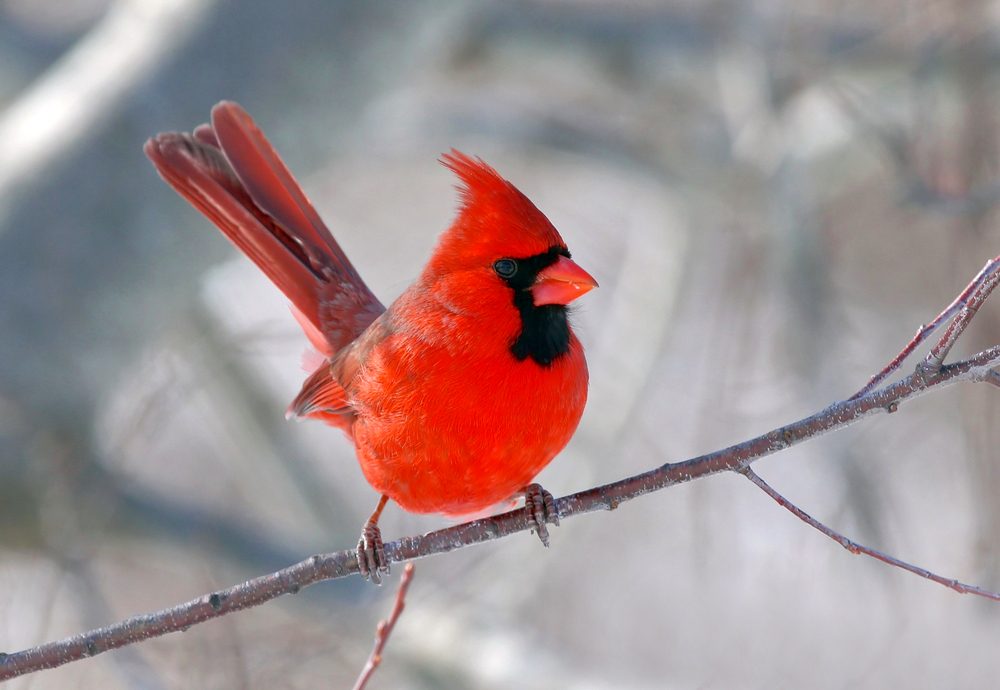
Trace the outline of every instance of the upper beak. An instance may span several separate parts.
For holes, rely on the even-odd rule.
[[[588,273],[570,259],[564,256],[560,256],[557,261],[541,271],[531,289],[535,306],[540,306],[548,304],[558,304],[565,305],[586,293],[598,285],[597,281]]]

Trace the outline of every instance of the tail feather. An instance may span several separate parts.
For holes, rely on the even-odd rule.
[[[317,330],[329,344],[320,350],[329,355],[353,340],[385,309],[360,277],[282,161],[249,116],[236,103],[222,102],[212,110],[212,125],[202,125],[190,133],[162,133],[146,142],[144,150],[164,179],[208,218],[279,287],[315,330],[306,332],[314,343]]]
[[[147,141],[144,150],[165,180],[223,231],[225,235],[277,285],[298,310],[312,318],[319,310],[317,290],[311,285],[316,279],[308,269],[266,224],[239,186],[221,153],[193,139],[188,134],[168,133]]]
[[[230,164],[256,205],[273,218],[282,227],[296,230],[297,237],[322,249],[324,257],[331,262],[339,274],[360,285],[364,284],[357,272],[281,159],[245,110],[233,102],[222,101],[211,110],[212,129]]]

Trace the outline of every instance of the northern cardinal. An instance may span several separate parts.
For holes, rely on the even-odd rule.
[[[317,418],[343,430],[353,441],[364,477],[382,496],[359,541],[358,560],[361,572],[377,581],[388,569],[376,521],[389,498],[410,512],[460,515],[484,511],[522,492],[546,544],[545,519],[551,520],[551,495],[530,482],[569,441],[579,422],[587,397],[588,373],[583,350],[568,322],[566,305],[598,284],[574,262],[560,234],[527,197],[481,160],[453,150],[440,160],[460,178],[462,204],[456,219],[442,235],[420,277],[386,309],[365,284],[269,142],[240,105],[224,101],[212,108],[211,123],[188,133],[162,133],[148,140],[143,149],[165,181],[211,220],[285,294],[310,342],[326,359],[308,378],[287,412],[291,416]]]

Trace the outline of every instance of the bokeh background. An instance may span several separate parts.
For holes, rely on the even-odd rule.
[[[350,547],[375,500],[341,434],[315,423],[287,424],[281,414],[300,383],[304,340],[277,292],[157,176],[140,151],[154,132],[193,128],[222,97],[241,101],[272,139],[376,293],[387,303],[412,280],[456,208],[453,181],[435,158],[453,146],[484,157],[523,189],[562,231],[579,262],[602,282],[574,312],[592,369],[591,403],[575,440],[540,478],[558,496],[727,445],[811,413],[856,391],[1000,249],[996,208],[1000,197],[1000,4],[986,0],[749,1],[533,0],[475,3],[436,1],[0,0],[0,649],[11,651],[177,603],[325,551]],[[1000,608],[850,554],[796,520],[741,477],[718,475],[562,524],[547,551],[527,535],[419,562],[408,604],[372,688],[921,688],[993,686],[1000,671]],[[852,537],[950,576],[1000,589],[1000,401],[996,389],[968,385],[950,388],[758,463],[760,473],[799,505]],[[11,682],[10,688],[289,688],[350,686],[370,648],[375,623],[390,607],[396,577],[380,589],[355,580],[328,584],[171,636]],[[1000,341],[999,303],[987,305],[958,349],[960,355]],[[387,539],[442,526],[446,521],[388,509],[382,523]]]

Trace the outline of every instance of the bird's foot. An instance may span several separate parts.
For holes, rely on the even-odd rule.
[[[377,523],[383,509],[389,498],[383,494],[375,510],[364,525],[357,547],[357,561],[361,575],[377,585],[381,584],[383,575],[390,574],[390,565],[385,553],[384,546],[380,530]]]
[[[546,523],[551,523],[556,526],[560,525],[554,499],[552,494],[536,483],[532,483],[524,489],[525,505],[531,519],[535,525],[534,530],[545,547],[549,547],[549,534]]]
[[[370,580],[377,585],[381,584],[383,575],[389,574],[390,567],[386,557],[380,530],[376,524],[366,523],[362,531],[357,548],[357,562],[362,576]]]

